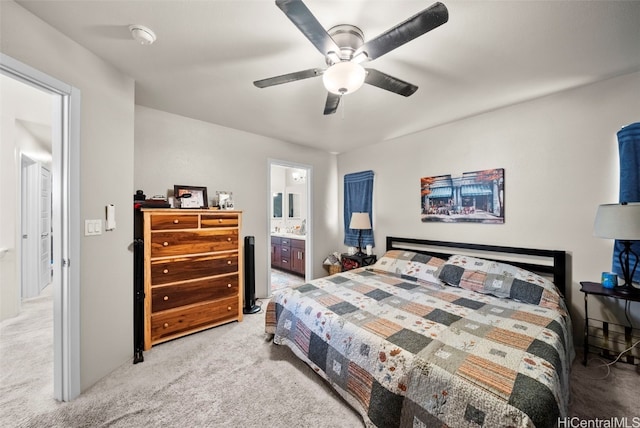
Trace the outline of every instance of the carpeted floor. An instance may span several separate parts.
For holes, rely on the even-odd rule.
[[[287,272],[272,268],[271,271],[271,292],[276,291],[290,286],[304,283],[305,279],[303,277],[291,274]]]
[[[132,427],[151,426],[174,427],[240,427],[251,426],[274,427],[363,427],[362,419],[306,365],[297,360],[287,348],[273,345],[263,332],[264,313],[245,315],[243,323],[235,322],[157,346],[146,352],[144,362],[136,365],[126,362],[71,403],[59,403],[52,400],[51,296],[46,294],[26,303],[22,315],[0,323],[0,427]],[[606,373],[594,358],[584,368],[579,355],[573,365],[570,416],[585,420],[638,417],[637,403],[639,374],[636,366],[617,364],[605,379],[601,379]]]

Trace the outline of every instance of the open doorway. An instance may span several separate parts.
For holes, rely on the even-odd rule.
[[[0,291],[2,304],[0,318],[10,317],[13,310],[19,312],[22,301],[23,247],[36,248],[37,260],[25,260],[39,273],[31,276],[36,279],[31,287],[37,292],[44,282],[52,284],[44,288],[51,288],[53,321],[52,344],[53,387],[51,392],[56,400],[68,401],[80,395],[80,330],[79,269],[80,265],[79,156],[80,91],[6,55],[0,53],[0,82],[4,89],[17,86],[45,95],[49,118],[49,126],[20,117],[20,113],[32,107],[17,106],[3,91],[2,102],[2,134],[0,180],[3,195],[13,195],[3,200],[3,209],[0,215],[0,246],[3,250],[0,260]],[[20,133],[33,134],[43,130],[47,134],[51,144],[48,162],[40,159],[31,146],[18,143]],[[33,234],[34,244],[23,243],[24,227]],[[35,219],[23,219],[23,209],[34,215]],[[34,214],[30,211],[36,205],[39,211]]]
[[[50,160],[51,154],[50,150],[43,155],[50,157],[48,164],[36,160],[24,152],[21,156],[21,192],[20,217],[21,239],[21,302],[39,296],[45,288],[51,284],[52,280],[53,255],[51,243],[51,214],[51,187]]]
[[[283,161],[269,160],[268,224],[269,230],[268,236],[270,252],[268,261],[269,271],[267,276],[270,284],[269,295],[274,291],[289,286],[303,283],[311,279],[312,275],[310,251],[312,247],[311,242],[312,238],[311,229],[312,216],[311,203],[312,199],[311,190],[311,176],[312,170],[310,166]]]

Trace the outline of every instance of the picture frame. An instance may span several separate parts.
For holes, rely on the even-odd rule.
[[[193,209],[197,209],[208,208],[207,187],[186,185],[174,185],[174,197],[180,200],[180,208]],[[182,197],[187,194],[191,197]]]
[[[232,192],[228,191],[216,191],[217,204],[220,209],[233,209],[234,207]]]
[[[421,177],[420,182],[421,219],[423,223],[432,222],[461,223],[503,224],[505,220],[505,206],[504,197],[505,181],[504,168],[496,168],[480,171],[466,172],[459,176],[445,175]]]

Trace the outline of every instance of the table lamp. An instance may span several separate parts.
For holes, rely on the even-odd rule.
[[[368,212],[353,212],[351,218],[349,228],[355,230],[359,230],[358,241],[358,252],[355,254],[359,256],[365,255],[362,251],[362,230],[368,230],[372,229],[370,220]]]
[[[594,225],[594,235],[601,238],[615,239],[621,241],[624,247],[619,254],[619,260],[623,275],[624,284],[616,288],[617,291],[625,294],[636,293],[640,293],[640,289],[636,289],[632,285],[633,278],[638,264],[639,258],[638,254],[631,249],[631,241],[640,240],[640,203],[631,203],[623,202],[619,204],[604,204],[599,206],[597,212]],[[634,260],[631,268],[632,255]]]

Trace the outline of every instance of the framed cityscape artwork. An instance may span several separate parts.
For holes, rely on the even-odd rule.
[[[464,222],[494,224],[504,223],[505,217],[504,188],[504,169],[500,168],[470,172],[466,172],[456,178],[451,175],[429,176],[420,178],[421,196],[421,222]]]

